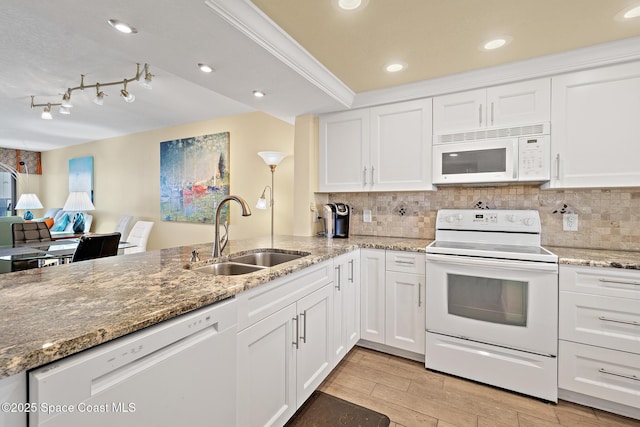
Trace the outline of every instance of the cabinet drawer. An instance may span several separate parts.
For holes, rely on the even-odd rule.
[[[425,274],[425,255],[422,253],[398,251],[386,251],[386,271],[392,271],[419,274]]]
[[[559,338],[572,341],[640,354],[640,309],[638,301],[629,299],[608,297],[570,292],[560,292],[559,299],[559,311],[560,315]]]
[[[566,291],[625,298],[640,300],[640,272],[633,270],[629,270],[614,268],[582,267],[575,266],[561,265],[559,269],[559,285],[561,291]]]
[[[559,371],[558,384],[559,388],[638,408],[640,407],[640,355],[606,349],[564,341],[559,341]]]
[[[237,295],[238,305],[238,332],[263,319],[312,292],[333,281],[333,260],[329,260],[320,264],[306,268],[300,271],[255,288]]]

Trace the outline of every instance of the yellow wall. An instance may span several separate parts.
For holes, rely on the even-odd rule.
[[[294,166],[294,126],[260,112],[252,113],[167,128],[98,141],[42,153],[43,176],[39,183],[39,196],[45,208],[62,207],[68,194],[68,161],[73,157],[94,156],[94,203],[97,210],[90,212],[94,217],[91,231],[99,233],[112,231],[121,215],[133,215],[135,219],[155,221],[148,244],[148,250],[213,241],[214,227],[209,224],[178,223],[160,220],[160,142],[186,137],[222,132],[230,132],[230,159],[231,193],[245,198],[253,210],[251,217],[242,217],[238,205],[232,202],[230,238],[235,239],[270,235],[270,210],[255,210],[255,205],[265,185],[271,184],[271,172],[262,159],[257,155],[257,151],[282,151],[288,155],[277,168],[275,175],[276,198],[275,209],[275,234],[293,234]]]

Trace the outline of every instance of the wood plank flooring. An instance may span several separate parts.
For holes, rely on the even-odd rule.
[[[619,416],[595,409],[563,401],[556,405],[459,378],[426,370],[423,364],[355,346],[318,389],[325,392],[387,415],[391,420],[391,427],[435,426],[440,427],[462,426],[493,427],[517,426],[522,427],[550,427],[559,426],[612,427],[627,426],[640,427],[640,421]]]

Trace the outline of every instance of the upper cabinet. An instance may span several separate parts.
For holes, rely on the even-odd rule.
[[[550,79],[546,78],[516,83],[436,97],[433,101],[433,131],[435,135],[492,127],[500,127],[518,125],[527,125],[550,121],[551,95]]]
[[[431,99],[418,100],[326,115],[320,118],[320,143],[319,192],[431,190],[431,147],[430,140],[432,133],[432,106]]]
[[[640,62],[636,62],[572,73],[553,78],[552,89],[552,132],[551,137],[552,159],[552,178],[550,188],[577,187],[619,187],[640,185],[640,168],[638,164],[640,153]]]

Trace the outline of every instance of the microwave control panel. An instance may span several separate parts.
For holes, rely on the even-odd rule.
[[[550,143],[548,135],[540,136],[523,137],[519,138],[518,156],[519,168],[519,181],[525,181],[550,180]]]

